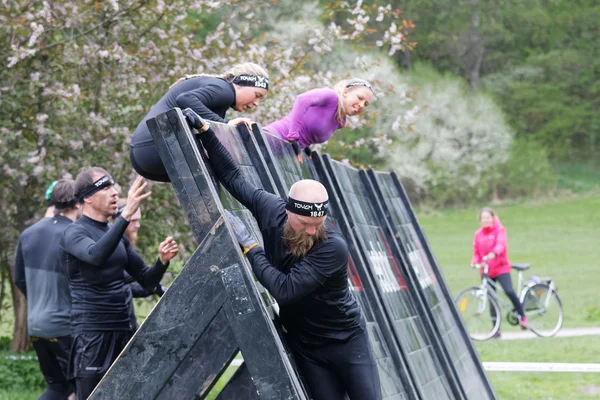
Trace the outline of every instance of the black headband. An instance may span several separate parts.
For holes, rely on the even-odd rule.
[[[319,217],[326,216],[328,207],[328,201],[323,202],[319,203],[313,203],[305,202],[288,197],[286,205],[286,209],[292,213],[304,216],[311,217]]]
[[[85,198],[89,197],[93,195],[104,188],[109,186],[114,185],[114,181],[110,177],[105,175],[100,178],[91,185],[85,188],[78,194],[78,198],[80,202]]]
[[[268,90],[270,82],[268,78],[260,76],[251,75],[247,75],[239,75],[235,76],[232,82],[237,85],[261,88]]]
[[[369,88],[372,92],[372,87],[369,83],[361,81],[355,81],[357,82],[353,82],[349,83],[345,86],[346,88],[358,86],[363,86]]]
[[[75,205],[79,203],[80,202],[76,199],[72,199],[71,201],[65,202],[54,202],[53,205],[55,206],[55,210],[64,210],[73,208]]]

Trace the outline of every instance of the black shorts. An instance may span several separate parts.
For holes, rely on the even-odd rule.
[[[47,383],[47,388],[40,398],[46,400],[63,400],[71,393],[75,391],[75,381],[68,379],[68,363],[72,340],[70,336],[64,336],[56,338],[49,338],[31,337],[32,343],[38,358],[41,371]]]
[[[307,385],[313,400],[344,400],[346,395],[352,400],[380,400],[382,396],[378,370],[366,332],[362,332],[346,342],[331,343],[317,348],[309,347],[292,338],[288,340],[300,373]]]
[[[104,332],[87,332],[81,333],[74,337],[71,353],[70,362],[70,374],[76,379],[77,389],[77,399],[86,399],[125,347],[132,335],[132,331],[108,331]]]

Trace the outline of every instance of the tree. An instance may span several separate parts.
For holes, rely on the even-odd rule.
[[[598,44],[598,22],[600,18],[600,3],[592,0],[573,1],[513,0],[500,2],[488,0],[409,0],[400,2],[404,16],[419,27],[410,38],[419,43],[410,57],[411,62],[429,61],[440,72],[457,74],[467,80],[471,87],[491,91],[507,117],[507,121],[519,138],[534,140],[545,147],[553,160],[597,160],[600,138],[600,122],[597,116],[600,73],[600,48]],[[410,61],[398,51],[398,62],[405,63]]]
[[[410,181],[421,193],[421,197],[425,197],[439,204],[450,204],[488,197],[502,177],[499,173],[501,167],[508,159],[513,134],[505,122],[501,111],[488,96],[470,91],[462,80],[448,76],[442,76],[430,68],[419,66],[412,75],[412,81],[419,89],[414,111],[418,116],[411,128],[412,134],[397,136],[399,145],[391,156],[389,165],[403,178]]]

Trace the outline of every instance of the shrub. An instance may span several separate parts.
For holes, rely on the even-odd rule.
[[[40,370],[36,354],[32,351],[18,354],[7,351],[8,346],[10,342],[10,338],[3,336],[0,340],[0,388],[7,390],[12,390],[16,391],[23,390],[42,390],[47,386]]]

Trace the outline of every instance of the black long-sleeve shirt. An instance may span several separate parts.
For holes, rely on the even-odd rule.
[[[52,338],[70,335],[71,298],[66,268],[61,265],[59,257],[59,244],[64,231],[72,222],[69,218],[62,216],[58,216],[51,218],[45,218],[23,231],[19,238],[14,269],[14,276],[15,284],[27,299],[27,323],[29,335],[37,337]]]
[[[124,279],[124,271],[126,271],[145,287],[153,287],[159,283],[167,268],[158,258],[153,268],[148,268],[123,234],[129,222],[120,216],[109,228],[107,223],[96,221],[83,215],[78,221],[70,225],[64,232],[60,245],[60,260],[67,266],[69,273],[69,282],[72,298],[71,328],[73,335],[85,331],[113,331],[130,330],[129,308]]]
[[[363,331],[364,324],[358,304],[349,290],[347,269],[348,257],[348,246],[339,229],[326,221],[327,239],[316,245],[303,257],[292,256],[283,238],[283,228],[287,220],[284,201],[279,197],[257,188],[245,179],[230,155],[211,130],[201,136],[216,175],[220,181],[233,196],[251,211],[256,219],[265,243],[265,249],[257,247],[246,253],[257,278],[269,291],[281,306],[281,319],[289,334],[293,335],[306,344],[320,346],[332,341],[344,341]]]
[[[234,106],[236,101],[236,94],[233,84],[220,78],[202,76],[188,79],[178,83],[171,87],[167,92],[151,109],[137,127],[133,135],[131,146],[135,147],[153,144],[153,140],[147,126],[146,121],[175,107],[179,107],[181,109],[190,108],[203,118],[209,120],[224,123],[229,122],[224,118],[228,109]]]

